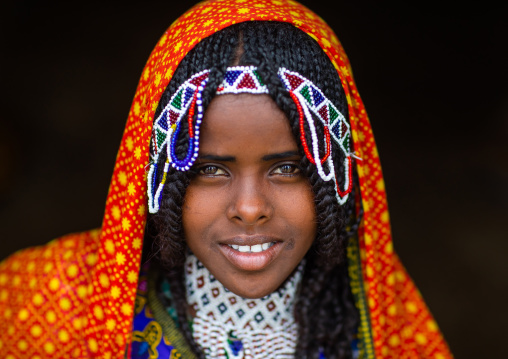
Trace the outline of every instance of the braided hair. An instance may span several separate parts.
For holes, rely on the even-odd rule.
[[[205,69],[210,69],[209,81],[203,93],[203,107],[207,107],[215,95],[217,88],[222,82],[228,66],[255,65],[268,90],[271,97],[288,118],[295,138],[299,139],[299,118],[297,108],[278,76],[276,71],[281,67],[300,73],[317,85],[348,119],[348,110],[345,94],[336,71],[328,58],[316,41],[302,31],[290,24],[277,22],[251,21],[230,26],[204,39],[191,50],[181,62],[162,96],[155,114],[156,119],[179,86],[194,74]],[[336,200],[333,181],[324,182],[304,154],[302,144],[296,140],[302,155],[301,170],[308,178],[314,195],[317,217],[317,236],[306,256],[306,263],[298,299],[295,308],[295,318],[299,325],[299,335],[295,358],[318,358],[321,351],[328,359],[351,358],[351,343],[356,333],[359,319],[350,288],[347,270],[346,248],[349,237],[356,232],[359,221],[355,216],[355,192],[351,193],[347,202],[341,207]],[[180,328],[191,348],[198,358],[205,358],[203,352],[195,342],[187,319],[188,307],[185,293],[183,267],[187,248],[182,226],[182,210],[186,189],[193,175],[193,171],[181,172],[170,168],[158,213],[148,216],[144,254],[156,255],[172,289],[173,303],[178,314]],[[332,141],[333,160],[337,171],[337,178],[344,178],[344,155],[336,143]],[[177,141],[176,153],[186,154],[188,143],[186,121],[182,121],[182,134]],[[317,128],[319,138],[323,137],[324,130],[321,124]],[[158,169],[163,168],[166,158],[160,156]],[[157,173],[159,181],[163,173]],[[345,183],[339,183],[342,189]]]

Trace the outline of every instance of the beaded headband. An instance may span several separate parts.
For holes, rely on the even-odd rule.
[[[295,103],[299,114],[300,138],[306,156],[310,162],[316,165],[320,177],[325,181],[333,180],[336,191],[336,197],[339,204],[345,203],[352,188],[352,158],[354,154],[350,151],[351,141],[351,134],[350,127],[342,113],[324,95],[312,82],[299,74],[280,67],[278,74],[286,89]],[[208,81],[209,70],[203,70],[181,84],[166,106],[154,122],[151,143],[151,162],[147,178],[149,206],[150,213],[156,213],[159,208],[162,193],[170,166],[180,171],[186,171],[191,168],[198,156],[200,128],[203,117],[202,93]],[[268,94],[268,89],[254,66],[228,67],[222,83],[217,90],[216,95],[245,93],[260,94]],[[331,137],[338,144],[345,156],[344,164],[345,172],[345,188],[341,191],[335,172],[332,155]],[[178,159],[176,152],[176,144],[180,131],[182,120],[187,113],[189,143],[187,153],[184,159]],[[322,122],[324,129],[324,137],[323,142],[326,149],[325,155],[321,159],[319,153],[319,142],[313,117],[311,112]],[[159,155],[166,149],[166,158],[162,179],[157,185],[156,181]],[[305,136],[304,121],[307,121],[311,136],[312,152],[309,148]],[[197,114],[194,124],[194,117],[197,106]],[[323,166],[326,162],[327,174]]]

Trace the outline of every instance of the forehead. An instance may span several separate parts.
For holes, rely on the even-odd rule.
[[[216,96],[205,111],[201,134],[200,149],[208,151],[219,152],[225,151],[229,152],[234,151],[242,152],[255,150],[259,152],[268,153],[279,150],[295,150],[297,147],[286,115],[268,95],[252,94],[229,94]]]

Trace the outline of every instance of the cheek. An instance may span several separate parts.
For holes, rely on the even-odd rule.
[[[316,212],[313,193],[311,193],[308,199],[305,204],[302,215],[306,220],[301,222],[305,224],[304,232],[305,231],[308,237],[308,242],[307,244],[309,248],[315,239],[317,232],[317,227]]]
[[[203,190],[190,184],[187,189],[184,199],[182,210],[182,223],[185,237],[190,247],[193,243],[206,238],[207,230],[211,224],[218,220],[221,205],[220,200],[216,193],[209,191]]]
[[[304,184],[297,192],[290,196],[284,196],[286,204],[285,206],[290,219],[290,224],[294,229],[298,231],[298,237],[303,238],[302,245],[310,247],[315,238],[317,232],[316,213],[314,199],[314,195],[308,184]],[[291,197],[291,200],[286,200]]]
[[[190,185],[189,186],[186,193],[184,198],[182,210],[182,221],[185,238],[189,243],[189,238],[191,241],[197,236],[199,236],[199,232],[203,230],[202,229],[204,222],[207,216],[207,212],[203,210],[203,202],[204,198],[194,191]]]

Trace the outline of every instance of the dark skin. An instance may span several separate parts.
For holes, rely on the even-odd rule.
[[[246,298],[259,298],[274,292],[295,269],[310,248],[316,236],[316,218],[313,194],[307,178],[301,174],[299,167],[301,158],[287,118],[268,95],[230,94],[215,97],[206,110],[201,131],[199,158],[195,165],[197,173],[187,188],[183,209],[183,227],[188,246],[197,257],[224,286],[236,294]]]

